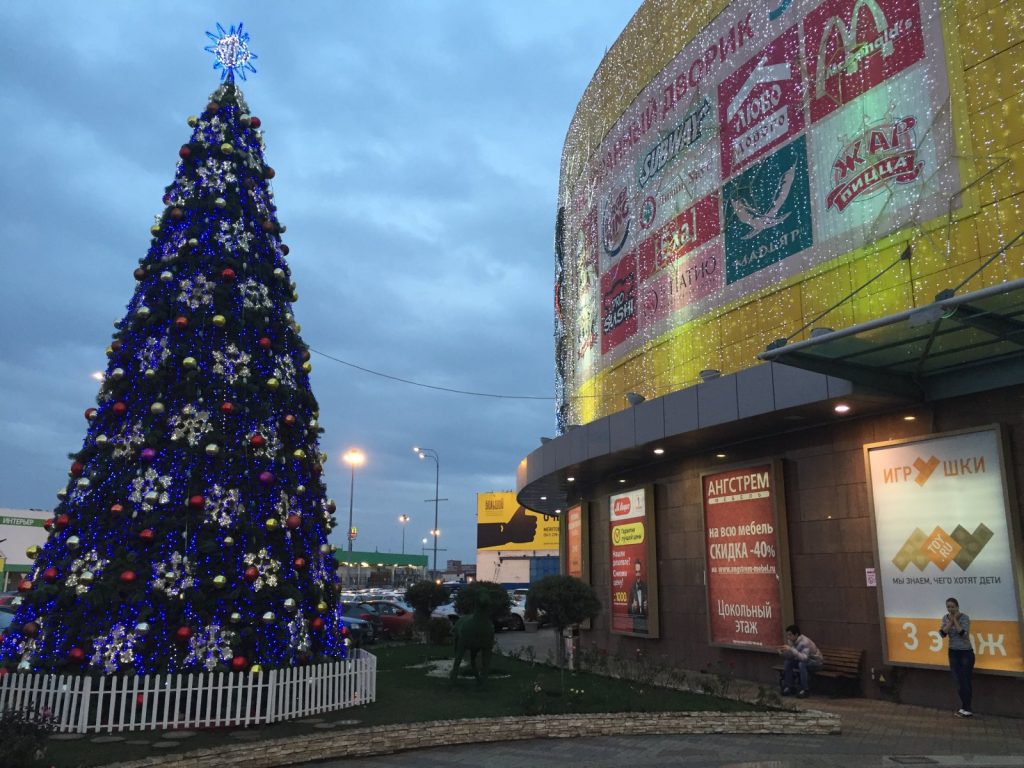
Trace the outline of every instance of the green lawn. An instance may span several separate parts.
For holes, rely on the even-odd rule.
[[[446,677],[429,677],[424,663],[452,658],[452,647],[410,644],[373,647],[378,660],[377,701],[372,704],[318,716],[322,721],[359,721],[342,727],[356,728],[395,723],[500,716],[598,712],[663,711],[748,711],[759,709],[751,704],[586,673],[564,672],[564,694],[561,670],[539,663],[502,656],[492,657],[491,676],[482,687],[472,677],[461,677],[453,683]],[[73,741],[51,741],[45,759],[37,764],[62,767],[95,766],[168,752],[152,748],[149,743],[161,741],[159,732],[124,732],[125,742],[95,744],[89,738]],[[249,734],[264,739],[317,735],[312,723],[288,722],[251,729]],[[181,742],[181,746],[170,753],[237,742],[228,729],[201,732]]]

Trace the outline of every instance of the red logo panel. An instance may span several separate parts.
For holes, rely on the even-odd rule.
[[[638,293],[636,266],[636,252],[632,251],[601,277],[601,353],[605,354],[634,335],[637,329]]]

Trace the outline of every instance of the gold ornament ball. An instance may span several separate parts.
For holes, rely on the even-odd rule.
[[[63,488],[58,490],[56,494],[57,498],[61,500],[65,499],[67,493],[66,489],[63,489]]]
[[[150,408],[151,413],[155,415],[159,415],[165,412],[165,406],[160,402],[154,402]]]
[[[70,536],[66,541],[66,548],[71,551],[77,551],[80,547],[80,541],[79,537],[75,536]]]
[[[89,584],[93,583],[95,577],[92,571],[83,571],[79,577],[79,581],[84,584]]]
[[[306,487],[302,484],[298,484],[295,489],[295,493],[300,495],[305,493],[306,489]]]
[[[296,334],[297,333],[301,333],[302,326],[298,323],[293,323],[292,326]]]
[[[153,369],[146,369],[143,374],[145,378],[149,379],[153,379],[156,375],[156,371]]]
[[[187,245],[191,248],[194,248],[198,246],[199,242],[197,238],[191,238],[187,241]]]
[[[30,545],[26,550],[26,555],[29,559],[34,560],[39,556],[40,548],[36,545]]]
[[[114,353],[112,347],[108,347],[106,350],[106,355],[109,357],[113,357]]]
[[[242,113],[239,117],[239,121],[241,125],[245,126],[249,126],[251,120],[251,116],[246,113]]]
[[[151,313],[149,307],[143,305],[139,307],[136,311],[136,316],[142,319],[145,319],[149,317]]]
[[[212,323],[217,327],[224,327],[226,323],[226,318],[222,315],[218,314],[213,316]]]
[[[158,235],[161,229],[159,225],[155,224],[151,226],[150,230],[152,235]]]
[[[220,449],[219,445],[210,443],[212,444],[207,445],[205,449],[206,454],[211,457],[215,457],[220,453]]]
[[[196,127],[199,121],[198,117],[194,115],[190,115],[187,119],[187,124],[191,127]]]
[[[91,484],[90,479],[82,477],[77,480],[77,487],[82,488],[88,488]]]
[[[303,363],[302,364],[302,368],[303,372],[307,373],[307,374],[311,372],[312,368],[311,362],[307,361]]]
[[[323,554],[330,554],[330,545],[328,544],[322,544],[320,547],[320,552]]]
[[[276,390],[279,386],[280,382],[276,378],[272,377],[267,379],[266,384],[267,388],[272,390]]]
[[[149,623],[145,622],[139,622],[136,626],[136,632],[141,635],[145,635],[149,633],[150,629]]]
[[[230,143],[226,142],[221,144],[220,149],[222,153],[227,154],[231,154],[233,151],[233,147]]]
[[[101,447],[106,446],[109,442],[109,438],[104,434],[100,434],[95,437],[94,441],[96,445]]]
[[[300,448],[301,449],[296,449],[293,453],[293,458],[297,460],[301,460],[306,458],[306,454],[304,450]]]
[[[265,527],[269,530],[276,530],[279,526],[279,521],[275,518],[268,518],[265,522]]]
[[[261,619],[263,623],[268,625],[274,623],[277,617],[273,612],[267,611],[262,615]]]
[[[191,369],[196,368],[198,363],[196,359],[192,357],[187,357],[182,360],[182,364],[184,368]]]
[[[232,612],[229,616],[229,621],[234,624],[240,623],[242,620],[242,615],[238,612]]]
[[[298,292],[294,290],[291,296],[291,301],[293,302],[297,302],[299,298]]]
[[[253,664],[250,668],[250,673],[255,675],[262,673],[262,666],[259,664]]]
[[[320,613],[326,613],[329,607],[326,602],[321,601],[317,604],[316,609]]]
[[[167,283],[172,281],[174,276],[172,272],[168,271],[162,271],[159,277],[160,281]]]
[[[232,536],[225,536],[223,540],[223,545],[226,547],[230,547],[234,545],[235,541]]]
[[[286,276],[284,270],[278,267],[273,270],[273,276],[278,279],[285,279]]]
[[[221,197],[217,197],[214,201],[215,206],[222,209],[225,208],[227,203],[225,199]]]
[[[290,612],[294,612],[297,608],[297,602],[293,598],[289,598],[284,601],[284,606],[286,610]]]
[[[225,587],[227,584],[227,580],[226,576],[222,575],[218,575],[213,578],[213,585],[219,589]]]
[[[119,380],[123,378],[125,374],[124,370],[119,367],[113,369],[110,374],[110,377],[115,380]]]

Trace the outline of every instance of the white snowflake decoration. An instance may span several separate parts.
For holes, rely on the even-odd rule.
[[[150,585],[152,589],[163,592],[170,597],[181,596],[185,590],[194,586],[193,565],[176,550],[169,561],[155,563],[153,569],[154,577]]]
[[[139,353],[139,370],[144,371],[148,369],[156,370],[165,361],[169,354],[168,344],[166,336],[154,336],[147,339],[144,343]]]
[[[168,262],[177,258],[180,250],[186,242],[186,237],[184,232],[179,231],[171,234],[164,242],[161,248],[161,262]],[[178,201],[171,201],[180,204]]]
[[[197,169],[197,174],[201,180],[202,185],[212,192],[222,195],[226,192],[229,183],[233,183],[236,179],[233,172],[233,165],[230,160],[218,161],[215,156],[209,156],[202,167]]]
[[[129,500],[146,512],[152,511],[156,504],[167,504],[170,500],[168,491],[173,479],[167,475],[161,475],[153,468],[148,468],[133,480]]]
[[[92,584],[82,580],[82,575],[87,572],[91,573],[94,579],[99,576],[109,563],[109,561],[100,557],[94,548],[73,561],[68,575],[65,581],[66,586],[75,588],[76,594],[84,594],[91,589]]]
[[[194,634],[189,641],[189,650],[185,660],[185,667],[200,666],[212,672],[219,664],[230,661],[234,654],[231,646],[235,638],[235,633],[223,630],[217,625],[210,625],[204,631]]]
[[[285,355],[279,355],[275,360],[275,365],[273,374],[284,387],[296,388],[297,384],[297,374],[295,364],[289,356]]]
[[[132,665],[135,660],[135,647],[139,640],[139,635],[134,631],[128,632],[125,626],[119,623],[114,626],[109,634],[94,641],[94,651],[90,665],[95,668],[100,667],[106,674],[111,674],[124,667]]]
[[[184,439],[192,446],[199,446],[204,437],[211,429],[209,411],[203,410],[197,410],[191,406],[185,406],[180,413],[173,416],[167,421],[172,429],[172,440],[179,440]]]
[[[302,509],[298,497],[290,495],[286,493],[282,493],[275,507],[275,511],[280,522],[285,525],[289,515],[293,514],[302,516]]]
[[[193,310],[213,305],[213,292],[216,285],[204,275],[197,275],[196,277],[184,279],[180,283],[181,289],[177,298]]]
[[[140,422],[136,422],[131,424],[125,423],[120,431],[116,436],[112,437],[110,442],[114,446],[112,454],[113,458],[118,459],[122,459],[130,456],[140,449],[144,442],[144,433]]]
[[[280,562],[270,557],[267,548],[262,548],[256,553],[247,553],[243,558],[246,568],[255,567],[258,572],[257,578],[252,582],[253,590],[258,591],[265,586],[272,587],[276,586],[278,582],[277,575],[280,569]]]
[[[307,619],[300,615],[289,621],[287,626],[289,633],[289,646],[295,654],[304,653],[310,651],[311,645]]]
[[[204,517],[205,521],[214,523],[222,527],[229,527],[235,520],[237,516],[245,514],[245,509],[240,500],[240,492],[236,489],[226,489],[218,485],[213,485],[206,495],[204,507]]]
[[[239,349],[234,343],[230,343],[224,350],[214,350],[212,354],[214,361],[212,372],[227,379],[230,383],[234,384],[240,379],[247,379],[251,373],[249,366],[251,355]]]
[[[251,310],[269,310],[273,306],[269,296],[269,292],[266,285],[251,278],[249,278],[239,283],[239,289],[241,293],[244,307]]]

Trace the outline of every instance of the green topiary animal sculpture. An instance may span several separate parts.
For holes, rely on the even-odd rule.
[[[450,677],[452,681],[456,680],[464,657],[468,650],[470,656],[470,663],[478,684],[482,684],[488,675],[492,650],[494,642],[494,628],[491,613],[491,601],[485,592],[480,592],[473,612],[460,618],[454,627],[453,632],[455,640],[455,657]],[[479,667],[477,663],[477,653],[481,656]]]

